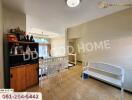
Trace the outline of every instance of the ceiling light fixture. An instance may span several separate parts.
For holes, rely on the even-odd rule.
[[[66,2],[69,8],[70,7],[76,7],[80,4],[80,0],[66,0]]]
[[[99,2],[98,5],[99,8],[107,8],[111,6],[127,6],[131,7],[132,5],[132,4],[127,3],[129,4],[120,3],[107,3],[109,2],[101,1],[103,2]]]

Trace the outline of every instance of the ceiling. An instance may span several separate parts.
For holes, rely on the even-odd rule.
[[[105,16],[121,10],[126,9],[126,7],[113,7],[105,9],[101,9],[97,7],[97,5],[101,0],[82,0],[80,5],[78,7],[74,8],[68,8],[65,2],[65,0],[3,0],[4,4],[10,8],[20,11],[26,14],[27,16],[27,29],[30,30],[33,28],[35,28],[39,29],[53,32],[62,34],[65,33],[65,29],[68,27],[74,26],[80,24],[84,22],[89,21]],[[106,0],[104,1],[113,2],[132,3],[132,0]]]

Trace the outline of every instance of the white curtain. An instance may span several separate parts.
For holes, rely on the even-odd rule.
[[[39,45],[39,57],[48,58],[49,56],[48,50],[48,46],[46,45]]]

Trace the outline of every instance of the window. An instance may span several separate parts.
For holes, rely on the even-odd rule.
[[[50,51],[49,53],[50,50],[49,45],[50,47],[49,42],[50,44],[49,39],[43,38],[36,38],[34,39],[36,43],[37,41],[39,44],[39,57],[48,58],[50,55]]]
[[[49,39],[41,38],[35,38],[35,40],[34,38],[35,42],[42,43],[49,43]]]

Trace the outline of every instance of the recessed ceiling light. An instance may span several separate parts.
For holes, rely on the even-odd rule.
[[[67,0],[66,2],[69,8],[70,7],[76,7],[80,4],[80,0]]]

